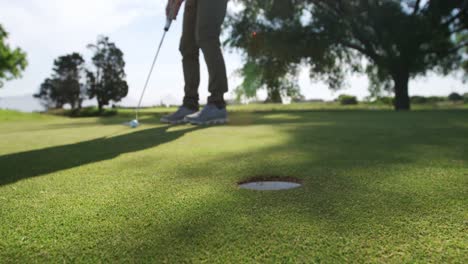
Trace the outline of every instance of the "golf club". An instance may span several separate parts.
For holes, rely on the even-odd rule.
[[[141,108],[142,101],[144,97],[145,93],[147,89],[153,72],[162,46],[164,42],[166,34],[169,30],[171,26],[172,22],[172,19],[168,18],[167,18],[165,27],[164,28],[164,32],[161,40],[158,47],[150,69],[150,71],[148,75],[145,83],[144,88],[140,97],[139,102],[136,109],[135,110],[135,119],[129,122],[129,126],[132,128],[135,128],[139,126],[139,112]],[[171,8],[172,12],[174,12],[173,8]]]

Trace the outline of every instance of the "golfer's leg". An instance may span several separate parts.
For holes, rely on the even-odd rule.
[[[185,83],[185,95],[183,104],[186,107],[194,110],[198,110],[199,104],[199,97],[198,90],[200,82],[199,50],[196,40],[197,4],[198,0],[186,0],[183,22],[183,31],[180,44],[180,51],[183,57],[183,67]]]
[[[228,90],[228,85],[225,62],[223,56],[220,45],[220,36],[222,24],[226,15],[227,5],[228,0],[198,0],[197,28],[196,30],[197,42],[204,55],[209,74],[209,91],[211,95],[208,99],[208,103],[212,103],[221,108],[225,106],[224,95]]]

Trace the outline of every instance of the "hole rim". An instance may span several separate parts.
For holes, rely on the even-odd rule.
[[[299,187],[303,187],[304,183],[304,180],[296,177],[288,176],[255,176],[250,178],[237,182],[237,186],[241,188],[241,185],[258,182],[279,182],[294,183],[302,185]]]

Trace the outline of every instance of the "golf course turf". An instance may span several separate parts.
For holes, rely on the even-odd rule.
[[[253,106],[233,108],[228,126],[196,127],[187,125],[170,127],[158,123],[163,109],[144,110],[140,128],[132,129],[121,124],[132,119],[131,111],[122,111],[115,117],[74,119],[56,116],[16,114],[17,118],[5,118],[14,114],[0,111],[0,263],[69,262],[91,263],[102,262],[171,262],[242,263],[246,262],[359,263],[468,263],[468,110],[395,112],[384,110],[304,111],[299,107],[278,107],[272,111],[263,106],[258,112]],[[295,177],[304,185],[294,190],[266,192],[242,190],[236,184],[245,180],[269,175],[279,177]]]

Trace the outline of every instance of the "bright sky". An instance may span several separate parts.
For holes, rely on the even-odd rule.
[[[56,57],[76,51],[82,53],[89,61],[90,53],[86,48],[87,44],[95,41],[99,34],[107,35],[123,50],[127,64],[126,69],[130,90],[128,98],[124,100],[124,104],[134,105],[139,96],[157,45],[163,33],[165,0],[22,0],[18,1],[0,0],[1,17],[0,22],[10,33],[10,45],[19,46],[28,53],[29,66],[22,79],[8,82],[0,91],[0,97],[15,96],[35,93],[43,80],[50,75],[53,61]],[[181,32],[181,23],[179,19],[168,34],[147,94],[144,101],[145,105],[158,104],[162,101],[173,104],[180,102],[183,95],[183,80],[181,58],[177,48]],[[410,93],[414,95],[446,95],[454,91],[462,93],[468,92],[467,85],[453,77],[437,77],[431,76],[411,82]],[[308,98],[334,99],[338,94],[329,91],[324,84],[311,82],[308,78],[307,70],[305,68],[300,79],[302,92]],[[367,78],[350,75],[348,88],[339,92],[353,94],[362,98],[367,95]],[[238,85],[239,79],[233,74],[241,65],[240,55],[227,52],[225,53],[231,89]],[[208,94],[206,69],[203,65],[200,92],[204,101]]]

